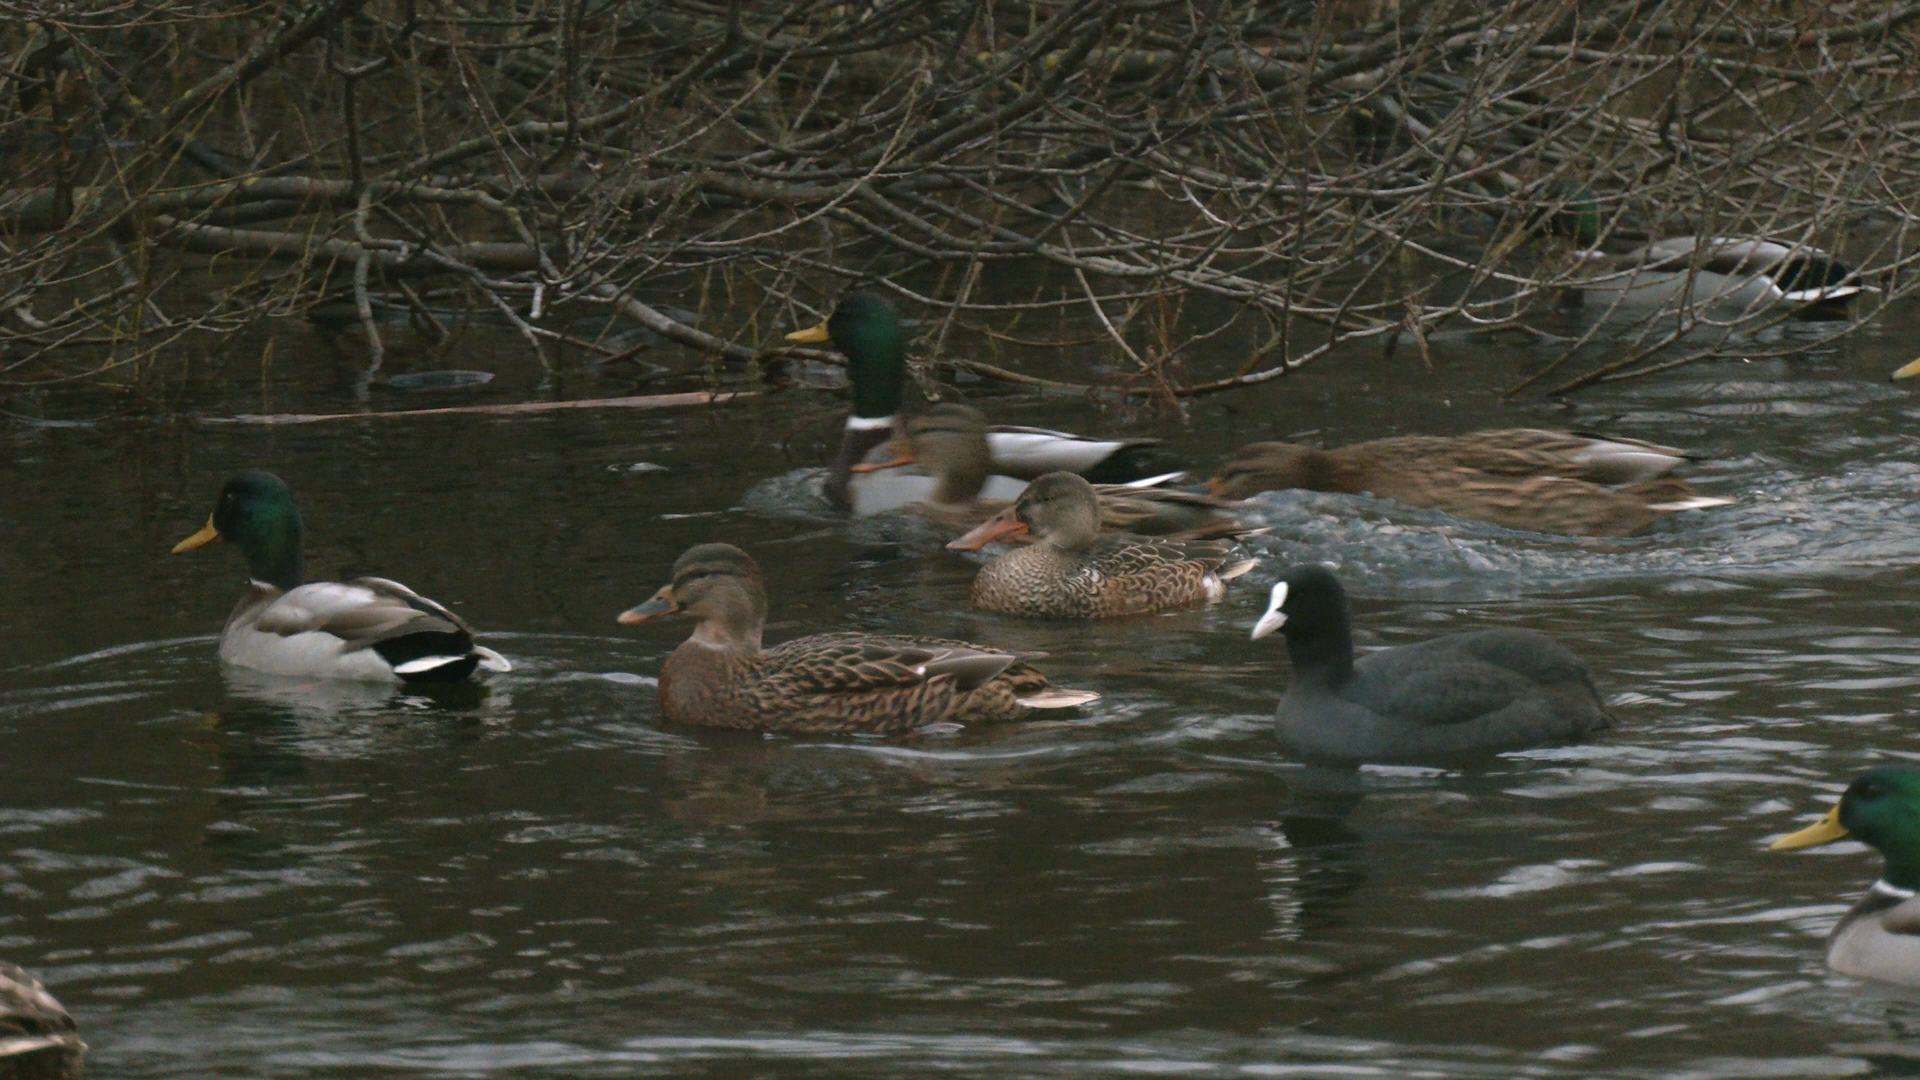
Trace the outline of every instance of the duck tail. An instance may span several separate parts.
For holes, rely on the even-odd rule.
[[[1028,708],[1045,710],[1070,708],[1085,705],[1099,699],[1100,695],[1096,692],[1048,686],[1032,694],[1016,698],[1018,703]]]
[[[478,657],[478,666],[488,671],[499,673],[503,673],[512,671],[512,665],[508,659],[493,650],[483,646],[475,645],[470,652]]]

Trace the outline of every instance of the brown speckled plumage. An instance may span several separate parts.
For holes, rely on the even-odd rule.
[[[932,474],[935,483],[932,495],[915,507],[924,516],[945,526],[967,530],[1007,509],[1009,501],[980,497],[991,469],[987,418],[975,408],[957,403],[942,403],[905,422],[910,458]],[[1229,513],[1243,503],[1204,493],[1161,487],[1138,488],[1120,484],[1093,484],[1098,504],[1101,530],[1187,539],[1237,535],[1246,531]]]
[[[851,633],[814,635],[762,650],[766,605],[758,563],[739,549],[722,543],[691,548],[675,564],[672,581],[647,602],[622,616],[621,622],[642,622],[675,611],[696,619],[695,634],[668,656],[658,683],[662,710],[670,721],[707,726],[802,733],[897,733],[935,722],[974,723],[1018,719],[1037,703],[1050,707],[1084,703],[1097,695],[1052,689],[1043,675],[1014,656],[958,641]]]
[[[1241,448],[1207,486],[1217,496],[1243,498],[1265,490],[1297,488],[1331,492],[1364,493],[1518,529],[1579,535],[1624,536],[1646,527],[1667,512],[1731,501],[1698,497],[1684,481],[1665,475],[1688,459],[1683,450],[1627,439],[1606,439],[1538,429],[1501,429],[1455,437],[1409,436],[1376,440],[1325,451],[1284,443],[1258,443]]]
[[[1039,477],[1010,509],[948,546],[972,551],[1001,536],[1030,533],[1036,542],[999,556],[982,568],[972,585],[972,603],[985,610],[1032,617],[1097,618],[1157,612],[1215,601],[1224,593],[1224,581],[1245,572],[1253,564],[1250,558],[1228,562],[1233,544],[1224,540],[1183,541],[1097,532],[1094,491],[1083,479],[1065,472]]]

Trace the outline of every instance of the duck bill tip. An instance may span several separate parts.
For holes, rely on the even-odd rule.
[[[1839,808],[1837,805],[1815,823],[1806,828],[1779,838],[1769,845],[1769,850],[1779,851],[1796,850],[1830,843],[1849,838],[1850,833],[1839,821]]]
[[[678,604],[669,597],[658,594],[644,603],[622,612],[616,619],[617,623],[624,625],[632,625],[644,623],[680,611]]]
[[[802,344],[823,343],[830,340],[827,326],[824,322],[815,326],[793,331],[785,335],[785,340],[794,343]]]
[[[1920,359],[1916,359],[1893,371],[1890,377],[1893,380],[1899,380],[1920,375]]]
[[[220,541],[224,539],[218,531],[210,517],[205,525],[197,532],[177,544],[171,549],[171,553],[176,554],[195,550]]]

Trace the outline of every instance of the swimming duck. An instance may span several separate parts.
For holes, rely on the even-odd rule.
[[[369,576],[346,582],[302,582],[303,522],[287,484],[271,473],[249,469],[227,480],[205,527],[173,548],[174,553],[188,552],[222,540],[238,545],[246,558],[252,579],[222,632],[219,653],[224,662],[280,675],[410,683],[447,682],[465,678],[479,668],[500,672],[511,670],[510,662],[492,650],[475,644],[468,624],[442,606],[393,581]]]
[[[846,356],[853,403],[836,457],[827,476],[825,493],[833,505],[858,512],[852,490],[866,481],[853,481],[852,468],[895,435],[906,381],[905,339],[897,313],[885,300],[868,293],[854,292],[841,299],[826,322],[785,336],[795,343],[832,343]],[[1026,480],[1053,470],[1074,471],[1104,482],[1125,482],[1153,475],[1148,451],[1158,440],[1097,440],[1041,428],[999,427],[988,432],[994,472]]]
[[[906,451],[879,466],[918,464],[932,474],[918,477],[924,493],[911,508],[939,524],[966,530],[1003,511],[1026,486],[1024,482],[1005,495],[1004,486],[988,490],[995,481],[1009,478],[991,476],[987,419],[979,410],[958,403],[942,403],[906,420]],[[1227,512],[1242,504],[1203,493],[1161,486],[1155,482],[1181,478],[1176,473],[1130,484],[1094,484],[1102,530],[1150,535],[1177,535],[1187,539],[1245,533]],[[857,464],[856,470],[876,467]]]
[[[1282,629],[1294,673],[1276,711],[1275,732],[1286,750],[1308,761],[1344,764],[1436,761],[1570,740],[1610,726],[1612,720],[1597,696],[1586,664],[1548,636],[1534,631],[1507,628],[1458,633],[1354,656],[1347,598],[1337,578],[1323,566],[1303,565],[1288,569],[1271,589],[1269,607],[1250,632],[1255,640]]]
[[[79,1080],[83,1075],[82,1061],[88,1046],[78,1036],[76,1024],[61,1004],[32,976],[17,966],[0,962],[0,1078],[26,1080]]]
[[[1232,557],[1231,540],[1178,540],[1099,532],[1099,504],[1092,485],[1079,475],[1059,471],[1035,479],[1012,506],[947,546],[956,551],[975,551],[997,539],[1030,535],[1034,542],[993,559],[978,572],[970,594],[975,607],[1004,614],[1056,618],[1099,618],[1156,612],[1218,601],[1225,593],[1225,582],[1250,570],[1257,560]]]
[[[1684,481],[1665,475],[1690,458],[1686,451],[1637,440],[1533,429],[1498,429],[1457,436],[1403,436],[1369,441],[1324,451],[1282,442],[1253,443],[1240,449],[1206,485],[1214,495],[1241,499],[1265,490],[1297,488],[1354,494],[1365,493],[1516,529],[1577,535],[1622,536],[1639,531],[1669,512],[1728,504],[1732,499],[1698,495]]]
[[[1782,303],[1802,306],[1799,316],[1829,316],[1865,290],[1856,272],[1828,253],[1815,248],[1767,239],[1681,237],[1663,240],[1618,256],[1589,251],[1581,273],[1590,280],[1564,294],[1563,305],[1604,312],[1609,319],[1639,318],[1658,311],[1688,307],[1714,320],[1756,315]]]
[[[1815,824],[1774,841],[1770,850],[1795,850],[1853,838],[1878,850],[1886,860],[1883,874],[1833,928],[1828,937],[1827,963],[1834,971],[1850,976],[1920,987],[1920,901],[1915,898],[1920,886],[1920,771],[1891,767],[1871,770],[1852,781],[1837,804]]]
[[[668,657],[658,678],[661,707],[668,720],[685,724],[785,732],[894,734],[936,722],[975,723],[1018,719],[1030,709],[1067,708],[1097,700],[1097,693],[1053,688],[1041,673],[1014,655],[954,640],[852,633],[816,634],[763,650],[761,640],[768,608],[759,565],[746,552],[729,544],[703,544],[687,550],[674,564],[670,582],[646,602],[619,615],[620,624],[638,624],[676,613],[695,619],[694,634]]]

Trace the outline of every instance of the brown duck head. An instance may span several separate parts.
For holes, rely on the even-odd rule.
[[[1083,550],[1095,540],[1099,527],[1099,505],[1094,490],[1088,481],[1073,473],[1056,472],[1043,475],[1027,486],[1013,506],[947,545],[950,550],[975,552],[994,540],[1030,535],[1039,543],[1070,551]]]
[[[1236,452],[1206,484],[1209,493],[1218,497],[1238,499],[1246,498],[1263,491],[1302,488],[1314,490],[1344,490],[1335,485],[1335,464],[1326,452],[1285,442],[1265,442],[1246,445]]]
[[[911,456],[938,479],[932,502],[945,505],[967,504],[976,499],[986,482],[990,469],[990,456],[987,439],[988,421],[979,410],[958,403],[942,403],[912,418],[906,423]]]
[[[679,612],[697,621],[691,640],[706,645],[759,651],[767,608],[760,567],[752,557],[734,545],[701,544],[688,550],[674,563],[671,582],[657,591],[649,600],[619,615],[617,622],[636,625]]]

